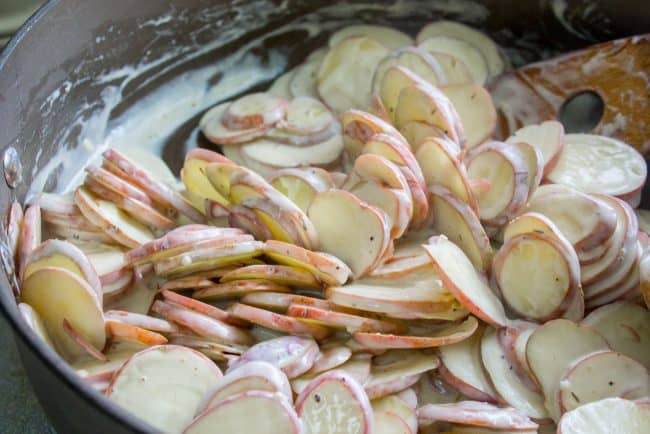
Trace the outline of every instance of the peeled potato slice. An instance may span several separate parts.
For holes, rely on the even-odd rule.
[[[558,319],[550,321],[536,329],[529,338],[526,347],[526,357],[531,370],[540,386],[545,398],[545,406],[552,418],[557,421],[561,415],[558,395],[561,385],[561,378],[564,373],[577,359],[594,352],[608,349],[607,343],[599,334],[588,328],[563,319]],[[555,349],[550,353],[549,348]]]
[[[439,90],[433,86],[422,84],[415,85],[410,85],[402,89],[399,96],[396,108],[395,125],[400,131],[408,123],[414,121],[423,122],[434,127],[438,128],[453,141],[465,147],[465,135],[459,117],[450,100]]]
[[[77,344],[64,329],[63,321],[67,320],[83,339],[97,350],[101,350],[104,346],[106,337],[101,303],[95,291],[81,278],[66,269],[53,267],[44,267],[35,271],[23,282],[21,297],[22,301],[30,305],[40,316],[56,348],[66,359],[71,360],[86,354],[86,351]]]
[[[592,312],[580,323],[593,329],[603,336],[612,349],[628,356],[644,364],[646,368],[650,368],[650,312],[637,304],[626,301],[620,301],[598,308]]]
[[[350,37],[342,40],[335,46],[331,48],[323,60],[318,72],[317,83],[318,93],[322,100],[332,109],[338,113],[353,107],[364,109],[370,106],[371,82],[370,78],[373,74],[378,63],[389,51],[378,42],[367,37]]]
[[[355,36],[365,36],[373,39],[380,43],[390,50],[396,50],[405,46],[412,45],[413,41],[412,38],[404,33],[390,27],[377,25],[368,25],[358,24],[345,27],[337,31],[330,37],[328,46],[333,47],[337,45],[344,39]]]
[[[116,374],[106,393],[109,399],[164,432],[180,432],[192,419],[206,393],[217,384],[222,375],[214,363],[200,353],[190,349],[173,345],[151,347],[136,354],[128,360]]]
[[[321,243],[321,249],[343,260],[351,269],[355,277],[360,277],[375,268],[380,262],[390,242],[390,228],[383,213],[359,200],[356,196],[341,190],[331,190],[317,195],[309,209],[308,214],[316,229]]]
[[[431,259],[446,288],[455,296],[462,305],[479,318],[495,326],[505,326],[508,322],[501,301],[496,297],[483,278],[476,270],[469,259],[460,248],[443,236],[435,236],[430,239],[428,244],[423,245]]]
[[[532,320],[544,321],[564,315],[575,292],[580,291],[580,266],[575,255],[571,256],[566,253],[566,249],[554,237],[532,232],[526,234],[522,234],[508,240],[496,254],[494,260],[494,273],[504,301],[509,307],[521,317]]]
[[[435,53],[443,53],[455,57],[467,67],[474,82],[482,86],[489,76],[489,72],[487,62],[484,56],[478,48],[464,40],[452,37],[442,35],[438,35],[419,41],[418,47],[428,52]]]
[[[481,271],[488,271],[491,266],[492,258],[492,249],[488,237],[475,213],[466,203],[459,200],[447,189],[434,185],[430,187],[433,227],[437,232],[446,236],[459,247],[463,250],[474,266]]]
[[[306,372],[311,368],[320,354],[317,343],[313,339],[294,336],[285,336],[264,341],[253,346],[243,353],[241,357],[231,364],[229,370],[234,370],[252,361],[264,361],[269,363],[280,369],[290,379],[297,377]]]
[[[511,363],[507,357],[501,346],[497,335],[497,331],[493,329],[489,329],[484,334],[481,341],[481,358],[486,371],[498,395],[504,399],[506,403],[530,417],[537,420],[547,418],[547,412],[544,407],[543,398],[540,393],[530,389],[519,379],[517,374],[510,364]]]
[[[418,420],[421,425],[429,425],[436,421],[442,421],[474,426],[491,428],[499,430],[532,431],[537,429],[538,425],[523,414],[512,408],[500,408],[494,405],[486,403],[474,401],[460,401],[462,402],[451,404],[429,404],[418,409]]]
[[[633,401],[617,398],[609,398],[582,406],[573,411],[566,413],[558,423],[558,434],[607,434],[615,432],[641,434],[650,426],[650,405],[647,400]]]
[[[230,312],[235,316],[243,320],[275,330],[295,335],[312,336],[316,339],[322,339],[328,336],[331,331],[327,328],[320,325],[303,322],[293,317],[283,315],[255,307],[245,305],[240,303],[237,303],[230,308]]]
[[[457,112],[464,131],[467,142],[467,147],[472,148],[478,146],[491,136],[496,126],[497,114],[490,95],[483,87],[477,84],[457,84],[453,85],[441,86],[440,89],[450,100]]]
[[[624,397],[628,399],[637,399],[647,397],[650,393],[650,375],[645,367],[635,360],[616,352],[610,351],[604,351],[585,356],[566,371],[561,380],[560,391],[560,405],[563,413],[589,403],[612,397]],[[596,378],[593,373],[599,373]]]
[[[245,392],[226,398],[198,415],[194,421],[182,432],[186,434],[208,434],[214,432],[215,425],[220,427],[232,434],[246,434],[258,430],[260,421],[269,426],[264,429],[270,434],[301,434],[301,423],[292,407],[277,394],[259,390]]]
[[[316,324],[321,324],[327,327],[342,328],[350,332],[393,333],[402,331],[404,328],[397,324],[389,322],[355,315],[346,313],[323,309],[317,307],[294,304],[288,307],[287,314],[290,316],[307,320]]]
[[[472,335],[478,326],[478,322],[475,317],[470,316],[464,322],[439,328],[432,328],[420,336],[406,335],[396,335],[388,334],[379,330],[375,332],[368,332],[360,331],[353,333],[353,339],[365,347],[377,349],[415,349],[437,347],[451,344],[462,341]]]
[[[201,412],[213,407],[223,400],[234,395],[255,390],[281,394],[290,404],[293,400],[290,385],[285,374],[279,368],[265,361],[251,361],[235,369],[231,370],[221,379],[216,387],[208,393],[208,397],[203,404]]]
[[[647,172],[645,161],[641,155],[634,148],[618,140],[604,136],[584,134],[566,134],[564,142],[564,147],[555,168],[547,176],[548,180],[575,188],[586,193],[596,193],[612,195],[627,201],[634,207],[638,206],[640,199],[640,191],[646,180]],[[607,155],[607,159],[603,159],[601,155]]]
[[[439,20],[426,25],[419,32],[416,39],[419,44],[427,39],[438,36],[445,36],[462,40],[477,48],[485,57],[488,67],[491,76],[497,75],[504,71],[507,65],[497,45],[493,40],[483,33],[458,22],[443,20]]]
[[[565,138],[564,129],[563,125],[557,121],[547,121],[540,124],[530,125],[524,127],[518,130],[506,140],[510,143],[525,142],[537,147],[542,155],[544,168],[543,172],[546,177],[554,168],[559,160],[563,150]]]
[[[373,430],[373,417],[372,408],[366,394],[363,389],[354,378],[342,371],[332,371],[321,375],[315,379],[301,392],[296,401],[296,410],[303,424],[305,433],[312,434],[332,434],[345,432],[351,434],[371,434]]]

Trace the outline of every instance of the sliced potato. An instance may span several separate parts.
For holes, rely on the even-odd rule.
[[[202,400],[208,391],[218,383],[222,375],[216,365],[202,354],[190,349],[174,345],[154,346],[136,354],[129,359],[116,374],[106,393],[109,399],[164,432],[180,432],[193,418]]]
[[[22,207],[18,202],[14,201],[11,205],[7,218],[7,222],[6,233],[8,246],[13,257],[15,260],[18,249],[18,245],[21,227],[24,214]]]
[[[407,146],[409,146],[405,139],[396,128],[386,121],[372,114],[356,109],[349,109],[342,113],[340,117],[346,154],[351,161],[355,160],[361,153],[364,146],[375,134],[381,133],[392,137]]]
[[[317,343],[312,339],[293,336],[284,336],[261,342],[251,347],[238,359],[230,365],[229,371],[237,369],[241,366],[253,361],[265,361],[277,367],[290,379],[297,377],[309,370],[317,359],[319,355],[319,351]]]
[[[463,84],[471,84],[473,80],[471,72],[464,62],[460,60],[456,57],[445,53],[433,51],[427,51],[427,53],[437,61],[443,72],[445,83],[450,85]]]
[[[345,432],[351,434],[371,434],[373,430],[373,413],[368,397],[359,383],[350,375],[342,371],[335,370],[321,375],[314,379],[298,396],[295,407],[304,427],[305,432],[311,434],[332,434]]]
[[[589,403],[612,397],[623,397],[627,399],[640,399],[650,395],[650,375],[645,367],[640,363],[622,354],[611,351],[604,351],[588,355],[580,359],[564,373],[560,383],[559,396],[561,409],[563,413]]]
[[[388,53],[388,49],[372,38],[363,37],[351,37],[341,40],[336,46],[332,47],[323,60],[317,75],[317,88],[319,96],[330,108],[337,112],[342,112],[352,107],[364,109],[370,106],[371,98],[371,81],[369,80],[380,60]]]
[[[260,126],[247,129],[230,129],[223,124],[223,119],[230,105],[229,101],[218,105],[210,109],[202,116],[199,126],[202,133],[210,142],[221,145],[243,143],[262,136],[270,129],[270,126]]]
[[[227,205],[229,201],[215,189],[208,180],[205,173],[205,168],[209,163],[214,162],[231,163],[228,159],[220,154],[204,149],[198,149],[189,150],[186,156],[183,167],[181,170],[181,178],[188,191],[194,193],[203,198],[207,198],[220,204]]]
[[[519,380],[530,390],[534,392],[542,392],[537,381],[532,373],[526,357],[526,348],[528,340],[538,324],[525,321],[516,320],[511,322],[508,326],[498,330],[498,339],[508,365],[512,367],[512,371],[516,374]]]
[[[23,302],[18,304],[18,309],[22,317],[29,326],[32,331],[50,348],[55,351],[57,351],[40,316],[29,304]]]
[[[531,198],[541,183],[543,175],[544,162],[542,154],[538,147],[529,143],[520,141],[512,143],[513,148],[522,156],[526,163],[528,174],[528,197]]]
[[[292,317],[280,314],[255,307],[245,305],[240,303],[236,303],[230,308],[230,312],[236,317],[249,322],[274,330],[295,335],[308,336],[312,336],[316,339],[320,340],[326,337],[331,333],[330,329],[317,324],[304,322]]]
[[[318,307],[295,304],[288,307],[287,314],[290,316],[303,319],[311,323],[321,324],[327,327],[344,329],[351,333],[355,332],[384,333],[396,333],[404,330],[404,327],[398,324],[382,320],[374,319],[347,313],[318,308]]]
[[[319,172],[323,169],[314,167],[307,169],[299,169],[293,168],[276,171],[269,179],[269,183],[280,192],[286,196],[300,208],[304,212],[306,212],[317,193],[321,192],[333,187],[332,181],[327,172],[323,170],[324,174]]]
[[[345,27],[333,33],[330,37],[328,45],[331,47],[338,45],[344,39],[355,36],[365,36],[373,39],[380,43],[390,50],[396,50],[405,46],[412,45],[413,39],[405,33],[390,27],[377,25],[356,24]]]
[[[198,299],[214,301],[235,298],[250,294],[269,292],[276,292],[280,293],[287,292],[291,292],[288,286],[278,284],[274,282],[261,279],[241,279],[231,282],[216,284],[195,290],[192,296]]]
[[[118,310],[109,310],[104,313],[105,319],[115,322],[120,322],[128,324],[149,330],[165,333],[170,333],[177,332],[178,328],[172,323],[163,319],[137,313]]]
[[[130,324],[117,321],[107,320],[106,325],[107,334],[109,335],[113,342],[125,342],[149,346],[166,344],[168,342],[167,338],[159,333],[155,332]]]
[[[563,319],[557,319],[548,322],[535,330],[528,340],[526,347],[526,357],[531,370],[540,385],[545,398],[545,406],[552,418],[557,422],[561,414],[560,404],[558,396],[561,385],[561,378],[564,373],[577,359],[594,352],[608,349],[607,343],[599,334],[588,328]],[[549,353],[549,348],[553,348],[555,350]]]
[[[302,288],[314,288],[318,289],[322,286],[311,273],[303,269],[280,265],[263,265],[251,265],[239,268],[223,275],[219,281],[223,283],[245,279],[262,279],[275,282],[281,285],[294,286]]]
[[[479,318],[495,326],[505,326],[508,322],[501,301],[496,297],[483,278],[474,267],[469,259],[460,248],[443,236],[435,236],[430,239],[428,244],[423,245],[430,257],[445,286],[458,300],[462,305]]]
[[[390,235],[393,240],[400,237],[407,231],[413,212],[413,203],[410,194],[410,190],[403,190],[391,188],[385,188],[377,182],[369,181],[362,181],[347,190],[369,205],[373,206],[383,211],[387,219],[386,223],[391,227]]]
[[[261,139],[249,142],[241,146],[240,151],[244,157],[277,168],[289,168],[305,166],[311,166],[330,167],[338,164],[343,148],[343,142],[342,138],[339,134],[335,134],[326,140],[311,145],[298,147],[292,145]]]
[[[171,291],[161,289],[161,293],[165,301],[171,302],[173,304],[207,316],[214,319],[234,325],[247,325],[239,321],[227,312],[217,307],[189,297],[187,297]]]
[[[307,373],[308,376],[314,376],[324,372],[326,372],[345,364],[352,356],[352,352],[349,347],[342,345],[324,348],[321,348],[321,354],[312,367]]]
[[[417,400],[412,407],[405,399],[404,395],[400,393],[401,394],[389,395],[371,402],[375,416],[379,413],[390,414],[400,418],[401,422],[398,426],[406,425],[408,432],[417,433],[418,425],[416,412]],[[406,389],[414,395],[416,394],[410,389]],[[387,431],[388,433],[392,432],[397,433],[401,431]],[[375,429],[378,429],[377,424]]]
[[[35,204],[26,208],[20,229],[17,247],[17,262],[18,278],[22,279],[31,253],[41,243],[42,237],[42,231],[41,210],[39,205]]]
[[[470,206],[458,199],[448,190],[433,184],[429,189],[431,196],[431,214],[433,221],[432,227],[439,233],[444,235],[461,248],[476,268],[486,272],[490,269],[492,261],[492,248],[488,237],[480,223],[479,219]]]
[[[507,140],[508,143],[526,142],[539,149],[543,157],[544,175],[548,175],[554,168],[558,162],[563,150],[565,138],[564,129],[563,125],[557,121],[552,120],[538,124],[526,126],[514,132]]]
[[[478,146],[491,136],[496,126],[497,116],[490,94],[481,86],[477,84],[457,84],[453,85],[441,86],[440,90],[449,98],[460,118],[468,147],[471,148]]]
[[[367,273],[379,265],[390,241],[390,228],[383,213],[359,200],[356,196],[341,190],[331,190],[317,195],[309,209],[308,214],[318,233],[322,250],[343,260],[351,269],[355,277],[359,277]],[[345,216],[345,218],[331,218],[334,216]]]
[[[83,339],[99,351],[104,347],[106,338],[101,301],[96,293],[82,278],[66,269],[54,267],[43,267],[33,272],[22,284],[21,300],[31,306],[40,316],[58,352],[68,360],[73,360],[86,354],[85,350],[65,331],[63,323],[66,319]]]
[[[261,92],[248,94],[241,97],[232,102],[228,107],[222,118],[222,122],[225,127],[235,130],[244,130],[254,128],[271,126],[284,118],[287,110],[288,103],[284,98]]]
[[[558,423],[557,434],[605,434],[615,432],[641,434],[650,426],[650,406],[646,400],[638,401],[633,401],[617,398],[609,398],[582,406],[573,411],[566,413]]]
[[[312,306],[322,309],[330,309],[330,303],[326,300],[318,298],[288,293],[272,292],[259,292],[244,295],[240,301],[245,304],[254,306],[269,310],[282,312],[286,312],[290,305],[295,304],[295,305]]]
[[[364,384],[364,388],[370,399],[377,399],[389,395],[400,392],[410,387],[417,382],[424,373],[431,371],[437,368],[440,363],[437,357],[433,354],[417,350],[410,350],[392,350],[374,358],[370,372],[370,376]]]
[[[481,342],[485,329],[481,327],[469,338],[457,343],[440,347],[438,351],[441,362],[441,366],[438,372],[442,379],[464,395],[472,399],[495,403],[500,401],[501,399],[484,370],[481,355]]]
[[[418,411],[418,420],[421,425],[429,425],[436,421],[441,421],[457,423],[473,426],[484,427],[500,430],[529,431],[533,431],[538,428],[538,424],[534,422],[523,414],[512,408],[500,408],[494,405],[486,403],[474,401],[462,401],[462,402],[451,404],[430,404],[420,408]]]
[[[489,75],[489,71],[487,61],[485,57],[478,48],[465,40],[443,35],[438,35],[419,41],[418,47],[428,52],[435,53],[442,53],[450,55],[456,58],[463,63],[467,67],[474,82],[483,86]]]

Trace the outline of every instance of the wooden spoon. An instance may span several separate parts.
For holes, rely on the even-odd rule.
[[[534,63],[498,76],[488,86],[500,117],[495,135],[504,139],[525,125],[559,118],[560,111],[567,100],[585,91],[597,94],[605,104],[602,118],[591,132],[620,139],[634,147],[645,155],[650,154],[650,33],[599,44],[563,55],[557,58]]]

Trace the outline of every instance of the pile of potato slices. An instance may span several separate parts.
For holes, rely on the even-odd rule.
[[[650,302],[650,255],[645,213],[636,209],[646,177],[645,160],[629,145],[604,136],[566,133],[555,120],[523,127],[510,137],[493,138],[497,116],[485,83],[509,67],[498,46],[484,34],[455,22],[439,21],[425,26],[415,38],[385,26],[359,25],[343,28],[302,64],[278,78],[268,91],[250,94],[207,110],[200,123],[201,132],[219,148],[189,150],[180,173],[182,187],[168,184],[146,165],[110,148],[99,165],[87,167],[83,185],[65,194],[43,193],[24,208],[15,202],[10,209],[6,236],[14,254],[18,308],[32,330],[94,389],[155,427],[167,433],[260,432],[283,434],[550,433],[641,433],[650,432],[650,313],[642,301]]]

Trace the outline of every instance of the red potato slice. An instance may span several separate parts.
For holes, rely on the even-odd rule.
[[[201,413],[219,404],[222,400],[238,394],[257,390],[272,393],[276,393],[285,398],[288,403],[293,403],[293,398],[289,382],[285,374],[277,367],[267,362],[259,360],[254,360],[241,365],[235,369],[229,370],[225,376],[221,379],[214,389],[207,394],[199,412]]]
[[[299,147],[289,144],[280,143],[264,139],[260,139],[243,144],[240,149],[243,156],[249,159],[278,168],[291,168],[305,166],[312,166],[329,167],[338,164],[344,147],[342,138],[339,134],[335,134],[323,141],[314,144]]]
[[[421,425],[429,425],[437,421],[451,422],[466,425],[490,428],[499,430],[530,431],[535,431],[539,425],[520,412],[512,408],[499,408],[494,405],[486,403],[474,401],[463,401],[458,403],[448,404],[430,404],[418,409],[418,420]]]
[[[567,134],[564,139],[564,147],[557,164],[553,170],[545,176],[552,182],[566,185],[586,193],[597,193],[618,196],[625,200],[626,196],[633,196],[645,183],[647,172],[645,161],[641,155],[635,149],[623,142],[604,136],[585,134]],[[607,160],[602,159],[602,155],[608,155]],[[636,208],[638,202],[630,205]]]
[[[173,333],[178,331],[178,327],[174,324],[163,319],[137,313],[117,310],[109,310],[104,313],[104,318],[108,321],[119,322],[157,332],[168,333]]]
[[[252,210],[244,206],[234,205],[229,206],[228,222],[229,226],[240,229],[245,232],[253,235],[255,239],[263,241],[269,241],[273,236],[271,232],[260,217]]]
[[[320,252],[313,252],[301,247],[275,240],[270,240],[266,242],[264,249],[264,254],[278,263],[295,267],[300,267],[312,273],[318,279],[327,285],[341,285],[345,283],[351,275],[351,271],[348,266],[336,257],[326,253]]]
[[[373,413],[368,397],[359,383],[350,375],[342,371],[335,370],[321,375],[312,381],[298,396],[295,407],[302,422],[305,433],[314,434],[332,434],[342,432],[353,434],[369,434],[373,432]]]
[[[543,157],[538,147],[526,142],[515,142],[511,144],[523,158],[526,163],[528,175],[528,197],[531,198],[536,190],[540,185],[543,175]]]
[[[193,250],[163,259],[155,263],[154,267],[156,274],[160,276],[181,275],[185,275],[201,271],[210,270],[219,267],[244,262],[260,255],[263,243],[251,240],[247,241],[236,240],[225,242],[220,246],[207,247]]]
[[[235,280],[237,281],[211,285],[212,286],[196,290],[192,295],[195,298],[203,300],[210,300],[214,301],[219,300],[235,298],[251,294],[270,292],[276,293],[281,292],[290,292],[290,287],[261,279],[252,279],[250,280]]]
[[[290,316],[306,320],[310,323],[320,324],[329,327],[346,329],[349,333],[358,332],[387,333],[396,333],[404,330],[404,327],[397,324],[386,321],[379,320],[336,311],[322,309],[315,307],[295,304],[288,307],[287,314]]]
[[[645,367],[640,363],[622,354],[611,351],[604,351],[588,355],[579,360],[564,373],[560,384],[559,397],[562,414],[586,404],[608,398],[615,397],[620,397],[628,399],[638,399],[646,397],[650,394],[650,375]],[[594,373],[600,374],[596,377]]]
[[[479,205],[479,214],[482,221],[492,226],[502,226],[523,209],[528,198],[528,175],[526,162],[520,154],[507,145],[500,142],[487,142],[476,149],[466,161],[467,171],[470,179],[487,180],[490,186],[488,190],[477,197]]]
[[[298,305],[311,306],[327,310],[331,308],[330,303],[326,300],[296,294],[273,292],[259,292],[244,295],[241,299],[242,303],[269,310],[284,312],[288,309],[290,305]]]
[[[372,76],[378,64],[390,51],[378,42],[368,37],[350,37],[342,40],[327,53],[320,66],[317,77],[317,92],[326,105],[336,112],[342,112],[352,107],[364,109],[370,106],[371,98],[371,82],[368,78]]]
[[[557,164],[563,151],[565,139],[565,134],[563,125],[557,121],[546,121],[540,124],[529,125],[519,129],[506,140],[509,143],[525,142],[531,144],[539,150],[543,158],[544,176],[548,175],[554,168]]]
[[[511,237],[501,248],[494,257],[494,275],[504,302],[513,311],[523,318],[535,321],[547,321],[564,315],[575,293],[580,291],[580,266],[576,255],[569,255],[565,246],[554,237],[533,232]]]
[[[414,256],[395,258],[394,254],[393,257],[380,267],[372,271],[368,276],[372,278],[389,279],[402,277],[414,272],[431,266],[431,262],[427,254],[422,250],[421,254]]]
[[[355,24],[342,28],[331,35],[328,43],[329,47],[333,47],[337,45],[346,38],[353,37],[359,37],[364,36],[375,40],[390,50],[396,50],[406,46],[412,45],[413,39],[405,33],[387,26],[359,24]]]
[[[207,434],[213,432],[215,424],[221,427],[229,433],[236,434],[241,434],[253,432],[259,428],[259,421],[263,420],[269,426],[264,429],[270,434],[298,434],[302,432],[301,423],[291,405],[284,400],[278,394],[264,391],[249,391],[228,397],[197,416],[183,432],[185,434]],[[254,419],[249,416],[255,414]]]
[[[75,195],[75,201],[77,205],[86,218],[94,224],[104,230],[106,234],[119,243],[127,247],[137,247],[154,239],[152,232],[146,226],[130,217],[112,203],[98,198],[89,191],[84,188],[79,188]]]
[[[468,338],[475,332],[479,322],[474,317],[470,316],[463,323],[449,325],[444,327],[436,328],[432,328],[429,332],[421,336],[401,335],[386,334],[386,332],[367,332],[359,331],[352,334],[353,339],[366,347],[376,349],[412,349],[429,348],[456,343]]]
[[[374,432],[378,434],[410,434],[414,433],[404,419],[394,413],[385,411],[380,412],[374,411]]]
[[[40,316],[29,304],[23,302],[18,304],[18,309],[22,317],[34,333],[50,348],[55,351],[57,351]]]
[[[462,148],[466,148],[466,143],[465,134],[458,115],[450,100],[439,90],[433,86],[422,84],[408,85],[400,92],[395,112],[395,124],[399,131],[408,123],[414,121],[423,122],[439,129],[453,141],[459,144]]]
[[[169,432],[180,432],[193,418],[197,409],[206,393],[219,382],[222,375],[217,366],[205,356],[193,350],[175,345],[153,346],[135,354],[117,372],[106,392],[107,397],[120,406],[133,413],[156,428]],[[157,399],[150,399],[153,395]]]
[[[238,359],[230,365],[229,371],[234,370],[252,361],[261,360],[269,363],[277,367],[290,379],[295,378],[310,370],[317,359],[320,353],[316,342],[311,338],[306,338],[294,336],[284,336],[261,342],[251,347]]]
[[[468,204],[475,213],[478,213],[478,203],[471,186],[469,176],[464,166],[460,161],[455,154],[454,143],[446,139],[430,137],[422,141],[415,154],[418,163],[422,169],[426,184],[430,186],[435,185],[443,187],[447,189],[458,199]]]
[[[474,148],[490,138],[496,126],[497,115],[490,94],[481,86],[477,84],[456,84],[454,85],[441,86],[440,89],[449,99],[453,105],[460,119],[466,139],[468,148]]]
[[[583,286],[585,299],[593,304],[593,300],[607,300],[609,295],[614,295],[624,287],[629,287],[630,284],[638,284],[639,278],[639,257],[643,250],[637,242],[637,245],[626,251],[624,256],[620,257],[620,261],[616,261],[617,268],[610,273],[595,282]]]
[[[186,158],[182,169],[181,170],[181,178],[188,191],[196,195],[202,199],[208,199],[222,205],[228,205],[228,200],[221,195],[212,185],[208,180],[205,174],[205,168],[211,161],[198,158]]]
[[[427,51],[423,50],[437,61],[443,71],[444,81],[447,85],[463,84],[471,84],[473,80],[470,69],[461,61],[456,57],[445,53],[433,51]]]
[[[17,264],[18,276],[22,281],[29,257],[34,249],[41,244],[42,234],[41,210],[39,205],[31,205],[25,210],[19,234],[17,248]]]
[[[65,317],[62,323],[63,330],[68,336],[86,355],[91,357],[97,360],[103,361],[107,360],[106,359],[105,355],[99,350],[94,347],[92,343],[87,340],[80,332],[79,333]]]
[[[323,141],[329,138],[332,134],[338,130],[338,124],[332,112],[321,102],[317,99],[309,97],[295,97],[288,105],[285,117],[276,126],[276,134],[279,134],[279,138],[285,134],[289,135],[306,136],[313,136],[309,140],[315,143]],[[308,143],[303,140],[295,139],[289,143],[300,146]],[[269,134],[274,135],[273,130]],[[320,141],[315,139],[320,137]]]
[[[571,412],[567,412],[558,423],[557,434],[604,434],[614,432],[636,433],[640,434],[644,432],[646,427],[650,425],[650,406],[647,400],[634,401],[617,398],[609,398],[584,405]]]
[[[603,278],[616,271],[620,271],[620,265],[627,264],[628,270],[630,266],[630,255],[637,254],[636,235],[638,231],[637,221],[630,206],[626,203],[610,196],[601,195],[596,197],[611,207],[616,212],[616,228],[614,233],[611,237],[611,243],[607,252],[600,260],[591,264],[585,265],[581,268],[581,278],[583,286],[589,285]]]
[[[263,126],[247,129],[231,129],[226,127],[222,121],[230,105],[229,101],[218,105],[208,110],[202,117],[199,124],[200,130],[209,141],[216,144],[237,144],[246,142],[262,136],[267,132],[270,126]]]
[[[419,41],[418,46],[421,49],[431,53],[441,53],[449,55],[456,58],[466,66],[471,76],[473,81],[479,85],[483,85],[489,76],[489,72],[486,58],[477,47],[464,40],[452,37],[442,35],[438,35]]]
[[[539,392],[529,389],[525,383],[521,381],[516,371],[512,367],[508,358],[500,343],[497,330],[493,329],[488,329],[484,334],[481,341],[481,359],[489,378],[497,393],[506,403],[529,417],[537,420],[544,419],[548,417],[544,404],[543,396]]]
[[[389,395],[371,402],[374,414],[383,413],[389,413],[400,418],[402,422],[402,426],[406,425],[408,432],[417,433],[418,425],[416,412],[417,400],[415,393],[412,389],[407,389],[397,394],[393,395]],[[408,402],[412,400],[414,402]]]
[[[452,308],[464,312],[455,302],[454,298],[443,285],[438,274],[434,272],[432,266],[396,279],[376,279],[366,278],[344,286],[327,288],[326,297],[330,302],[338,306],[383,314],[396,318],[404,317],[411,318],[431,318],[436,319],[436,315],[440,314],[444,320]]]
[[[545,185],[538,188],[536,194],[531,197],[526,211],[538,212],[546,216],[557,225],[561,232],[578,251],[585,250],[596,247],[613,236],[617,223],[617,216],[614,208],[606,202],[595,197],[584,194],[574,189],[558,185]]]
[[[297,205],[303,212],[307,211],[316,194],[333,187],[331,181],[325,182],[323,178],[314,174],[313,171],[318,170],[323,170],[315,167],[308,169],[283,169],[275,172],[269,180],[271,185]]]
[[[362,276],[378,266],[390,243],[390,228],[383,213],[375,208],[366,204],[350,193],[340,190],[332,190],[317,194],[308,211],[308,215],[315,227],[320,241],[322,250],[343,260],[351,269],[354,277]],[[347,216],[343,219],[332,219],[332,216]]]
[[[312,336],[316,339],[321,340],[331,334],[331,330],[320,325],[303,322],[295,318],[239,303],[235,303],[229,310],[235,316],[243,320],[275,330],[294,335]]]
[[[231,271],[221,277],[220,282],[222,283],[246,279],[263,279],[287,286],[293,286],[303,288],[314,288],[319,290],[322,286],[311,273],[303,269],[284,265],[268,265],[251,265]]]
[[[20,203],[13,201],[8,214],[6,232],[8,245],[13,258],[15,259],[17,254],[20,234],[24,214]]]
[[[481,341],[486,329],[481,327],[467,339],[454,344],[442,346],[438,350],[441,363],[438,373],[443,380],[468,398],[489,402],[496,403],[502,400],[494,388],[483,367],[481,356]]]
[[[373,181],[387,187],[402,190],[409,193],[410,198],[410,190],[406,178],[403,173],[397,165],[381,155],[363,153],[356,158],[351,172],[342,186],[343,189],[351,188],[360,181]]]
[[[154,204],[150,197],[140,189],[103,168],[91,165],[86,167],[87,177],[92,178],[97,183],[123,196],[127,196],[149,206],[153,206]]]
[[[428,137],[435,137],[449,140],[449,137],[439,128],[431,125],[425,122],[417,121],[410,121],[400,128],[400,131],[410,144],[414,152],[418,149],[421,143]],[[461,145],[450,140],[453,145],[453,152],[458,158],[462,157],[461,152]]]
[[[335,346],[330,348],[321,348],[321,352],[318,358],[310,370],[304,375],[309,376],[315,376],[324,372],[326,372],[336,368],[346,363],[352,356],[352,351],[347,346]]]
[[[508,365],[512,367],[512,371],[516,374],[519,380],[530,390],[534,392],[542,392],[533,374],[530,369],[526,356],[526,347],[528,340],[535,329],[537,325],[529,322],[516,320],[511,322],[507,327],[498,330],[498,339]]]
[[[23,272],[23,280],[36,271],[46,267],[57,267],[66,269],[77,275],[88,283],[95,293],[100,304],[102,299],[102,285],[95,269],[84,253],[79,248],[68,242],[60,240],[52,239],[44,242],[34,249],[29,256]]]
[[[369,181],[362,181],[347,190],[356,196],[367,204],[382,210],[387,218],[387,222],[391,227],[390,235],[392,239],[396,239],[400,237],[405,233],[409,226],[413,212],[413,202],[411,198],[410,190],[402,190],[382,187],[380,183]]]
[[[172,215],[182,214],[193,222],[200,222],[204,221],[203,215],[198,211],[180,194],[145,170],[141,169],[138,165],[124,155],[113,149],[110,149],[104,152],[104,168],[111,168],[121,176],[138,187],[156,202],[165,207],[168,213],[172,213]]]
[[[173,280],[169,280],[162,284],[160,287],[161,290],[175,291],[179,291],[189,289],[197,289],[212,286],[216,283],[211,280],[191,276],[189,277],[181,278]],[[227,271],[224,271],[224,275]]]
[[[80,336],[97,350],[101,350],[104,346],[106,337],[101,302],[96,293],[84,280],[66,269],[53,267],[43,267],[33,272],[22,284],[21,300],[31,306],[40,316],[58,352],[68,360],[73,360],[78,357],[85,355],[86,351],[77,344],[64,329],[63,320],[67,320]]]
[[[162,301],[158,300],[152,305],[151,310],[157,313],[166,319],[187,328],[191,330],[199,336],[214,339],[221,342],[245,345],[252,343],[252,338],[247,332],[243,330],[201,313],[186,308],[181,305],[167,301]]]
[[[485,57],[487,63],[490,76],[498,75],[507,68],[507,62],[497,44],[489,37],[483,33],[459,22],[444,20],[439,20],[428,24],[421,29],[416,38],[418,45],[427,39],[439,36],[445,36],[462,40],[477,48]]]
[[[591,353],[609,349],[605,340],[597,333],[591,329],[563,319],[557,319],[548,322],[535,330],[531,335],[526,345],[526,357],[530,368],[542,390],[545,398],[545,406],[553,420],[558,421],[561,414],[560,404],[558,396],[562,374],[578,359]],[[555,348],[554,352],[549,352],[548,348]]]
[[[650,369],[650,333],[650,313],[645,309],[637,304],[626,301],[620,301],[596,309],[583,319],[581,324],[593,329],[603,336],[611,348],[640,362]]]
[[[166,290],[162,290],[161,292],[165,300],[172,303],[215,319],[221,321],[238,326],[246,326],[246,323],[235,318],[229,313],[215,306]]]
[[[370,376],[364,384],[364,388],[369,398],[373,400],[396,393],[400,392],[410,387],[417,382],[424,373],[436,369],[439,365],[439,360],[435,355],[416,350],[393,350],[375,358],[371,367]]]
[[[493,254],[489,239],[478,218],[469,205],[459,200],[448,190],[442,187],[432,185],[429,189],[431,196],[431,214],[433,221],[432,227],[439,233],[446,236],[459,247],[460,247],[477,269],[487,272],[490,268]]]
[[[114,341],[127,342],[149,346],[166,344],[168,340],[166,337],[158,333],[130,324],[117,321],[107,320],[106,323],[107,335]]]
[[[492,325],[500,327],[505,326],[508,322],[502,303],[494,294],[483,278],[474,267],[469,259],[460,248],[443,236],[435,236],[430,239],[428,244],[423,245],[431,259],[444,285],[465,308],[481,319]]]
[[[392,137],[407,146],[409,145],[399,131],[388,122],[372,114],[356,109],[350,109],[340,114],[340,119],[343,133],[343,137],[346,154],[351,161],[355,160],[360,154],[365,144],[376,134],[382,133]]]
[[[272,126],[284,118],[287,110],[288,102],[283,98],[266,93],[260,92],[245,95],[230,103],[222,118],[222,124],[227,128],[234,130],[245,130],[255,128]]]

